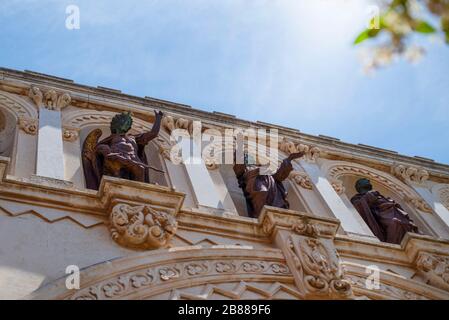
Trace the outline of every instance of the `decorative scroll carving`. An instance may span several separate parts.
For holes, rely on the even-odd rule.
[[[25,132],[26,133],[32,135],[36,135],[38,130],[38,120],[36,119],[32,119],[20,117],[18,121],[19,128]]]
[[[407,182],[422,183],[429,179],[429,175],[428,171],[422,168],[410,166],[401,165],[397,165],[393,167],[392,168],[392,173],[399,178]]]
[[[65,141],[72,142],[76,141],[79,137],[79,130],[74,128],[64,128],[63,131],[63,138]]]
[[[433,286],[437,287],[446,291],[449,291],[449,256],[440,255],[424,252],[419,254],[416,263],[416,267],[420,272],[423,277],[427,283]]]
[[[246,274],[251,275],[269,275],[279,277],[292,277],[291,273],[288,267],[285,263],[259,260],[199,260],[153,267],[121,274],[112,278],[86,288],[83,288],[72,295],[69,299],[80,300],[115,299],[123,297],[137,290],[155,287],[162,283],[167,283],[178,280],[183,280],[211,275],[222,275],[226,277],[230,275],[242,275]]]
[[[315,146],[303,144],[295,144],[295,143],[284,138],[279,144],[279,149],[284,152],[288,154],[299,152],[304,152],[305,154],[304,159],[312,162],[319,158],[319,157],[321,153],[321,149]]]
[[[67,93],[59,94],[53,89],[47,90],[44,94],[37,86],[32,86],[29,91],[29,96],[34,102],[38,107],[42,106],[49,110],[55,110],[59,111],[68,106],[71,101],[71,96]]]
[[[293,171],[292,171],[289,176],[289,178],[293,180],[297,184],[303,188],[305,189],[312,190],[313,186],[309,176],[305,172]]]
[[[289,251],[295,263],[297,269],[303,281],[306,296],[315,297],[319,296],[345,299],[352,296],[352,288],[351,284],[344,276],[336,250],[327,246],[326,243],[319,239],[294,236],[290,236],[287,243]]]
[[[131,206],[127,204],[116,204],[113,209],[110,217],[111,229],[111,237],[118,243],[127,247],[142,249],[156,249],[166,246],[177,230],[177,222],[173,216],[165,212],[157,210],[147,205],[135,206]]]

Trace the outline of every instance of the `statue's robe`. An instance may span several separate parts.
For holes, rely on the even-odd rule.
[[[419,232],[417,227],[409,216],[398,203],[391,199],[385,197],[376,191],[370,191],[364,194],[357,194],[350,199],[352,203],[375,236],[381,241],[396,244],[400,244],[405,234],[408,232],[418,233]]]
[[[282,182],[288,177],[293,168],[291,162],[286,158],[274,175],[260,175],[260,168],[243,164],[235,164],[233,168],[237,178],[240,187],[243,191],[246,200],[248,215],[254,218],[258,217],[264,205],[288,209],[290,205],[286,199],[287,193]]]

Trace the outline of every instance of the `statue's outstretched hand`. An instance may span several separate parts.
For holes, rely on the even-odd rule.
[[[294,153],[290,154],[288,158],[287,159],[291,161],[302,157],[303,155],[304,157],[305,152],[296,152],[298,153]]]

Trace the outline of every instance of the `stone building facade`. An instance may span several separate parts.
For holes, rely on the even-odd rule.
[[[449,166],[421,157],[408,157],[395,152],[364,145],[348,144],[332,137],[307,135],[297,130],[260,122],[245,121],[228,114],[196,110],[188,106],[155,99],[130,96],[113,89],[80,85],[69,80],[31,72],[0,69],[0,298],[5,299],[449,299]],[[306,156],[293,162],[294,170],[283,184],[288,192],[289,210],[265,206],[259,218],[248,218],[243,194],[238,185],[231,165],[218,163],[212,159],[195,164],[175,164],[169,154],[174,143],[169,136],[176,127],[190,130],[193,121],[201,121],[203,127],[221,132],[228,129],[245,128],[276,130],[279,134],[279,162],[293,152],[304,151]],[[112,117],[119,112],[131,111],[134,118],[132,133],[138,133],[152,129],[154,110],[162,110],[165,116],[160,134],[147,148],[146,153],[151,165],[163,171],[150,171],[150,184],[104,176],[98,191],[85,188],[81,148],[89,132],[98,128],[107,136]],[[398,202],[417,224],[421,233],[407,233],[400,244],[383,243],[376,238],[351,203],[355,181],[364,177],[370,179],[375,189]],[[166,224],[157,228],[139,225],[152,246],[141,246],[128,227],[137,221],[130,216],[153,220],[162,216]],[[68,266],[80,268],[80,289],[67,288]]]

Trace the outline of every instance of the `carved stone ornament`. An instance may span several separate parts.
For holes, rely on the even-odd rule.
[[[183,118],[178,118],[176,119],[171,116],[168,115],[163,118],[162,123],[162,125],[170,134],[173,130],[178,129],[184,129],[188,131],[190,133],[192,132],[193,128],[192,122]]]
[[[306,155],[302,158],[308,161],[312,162],[316,161],[319,157],[321,153],[321,149],[315,146],[303,144],[295,144],[295,143],[284,138],[279,144],[279,149],[284,152],[288,154],[299,152],[304,152],[305,154]]]
[[[79,130],[77,129],[68,128],[64,128],[63,131],[63,138],[65,141],[72,142],[76,141],[79,137]]]
[[[420,272],[426,282],[431,285],[437,287],[446,291],[449,291],[449,256],[445,256],[424,252],[420,253],[416,261],[416,267]]]
[[[32,135],[36,135],[38,130],[38,121],[37,119],[19,118],[18,123],[20,129],[22,130],[26,133]]]
[[[422,168],[421,168],[410,166],[401,165],[397,165],[392,168],[392,173],[399,178],[407,182],[422,183],[429,179],[429,175],[428,171]]]
[[[294,182],[300,186],[305,189],[312,190],[313,186],[311,181],[309,177],[305,172],[293,171],[292,171],[289,176],[289,178],[293,180]]]
[[[34,102],[38,107],[42,106],[49,110],[55,110],[59,111],[68,106],[71,102],[71,98],[68,93],[58,94],[54,89],[47,90],[44,94],[37,86],[32,86],[29,91],[29,96]]]
[[[39,88],[35,86],[32,86],[29,91],[29,96],[34,102],[38,107],[42,105],[43,99],[43,94]]]
[[[337,253],[334,248],[327,247],[325,243],[319,239],[311,238],[297,237],[291,236],[288,241],[289,250],[295,262],[296,266],[302,277],[305,289],[307,295],[314,298],[318,298],[319,296],[336,298],[337,299],[347,299],[353,295],[351,283],[344,276]]]
[[[311,298],[318,298],[321,296],[325,298],[329,297],[337,299],[346,299],[353,296],[351,282],[347,280],[344,276],[336,250],[332,247],[328,247],[325,242],[319,239],[294,236],[290,236],[287,245],[291,255],[295,263],[296,267],[302,278],[306,295]]]
[[[177,221],[173,216],[165,212],[158,210],[147,205],[132,206],[127,204],[122,203],[114,206],[110,215],[111,233],[112,238],[118,243],[123,246],[138,249],[157,249],[166,246],[177,230]]]
[[[331,183],[332,186],[336,193],[340,195],[344,193],[345,192],[345,188],[343,182],[339,180],[333,180]]]

